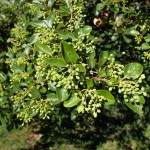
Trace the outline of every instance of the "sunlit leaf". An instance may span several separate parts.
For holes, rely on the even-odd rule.
[[[74,48],[69,44],[67,42],[63,41],[62,44],[62,50],[63,56],[64,58],[67,63],[75,64],[77,60],[79,57],[79,56],[76,52]]]
[[[142,73],[143,71],[143,67],[140,63],[134,62],[132,63],[131,63],[125,66],[124,72],[124,76],[127,78],[137,79]]]
[[[114,104],[115,100],[114,96],[108,91],[106,90],[97,90],[96,92],[102,96],[107,99],[107,102],[104,103],[107,105],[109,105]]]
[[[43,60],[48,64],[52,66],[61,67],[65,67],[67,63],[65,61],[63,58],[50,58]]]
[[[60,101],[62,102],[68,99],[69,95],[66,89],[62,88],[57,88],[56,90],[56,94],[57,94]]]
[[[71,98],[67,101],[64,101],[64,107],[68,107],[66,108],[72,107],[78,104],[80,100],[75,94],[72,94]]]
[[[99,60],[98,65],[100,67],[107,61],[109,54],[109,52],[107,51],[102,51],[99,56]]]
[[[33,87],[31,91],[32,91],[32,95],[34,98],[41,99],[41,94],[39,90],[35,87]]]
[[[35,42],[35,48],[40,51],[47,54],[51,55],[51,51],[52,51],[48,46],[44,44],[40,44],[38,41],[36,44]]]

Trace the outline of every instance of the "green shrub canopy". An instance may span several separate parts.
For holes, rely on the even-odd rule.
[[[145,97],[149,96],[150,89],[149,86],[150,80],[149,76],[150,60],[150,9],[148,1],[142,2],[130,2],[123,0],[112,0],[94,1],[92,6],[88,1],[80,0],[50,0],[46,1],[42,0],[29,2],[19,1],[8,2],[10,1],[0,2],[3,7],[0,15],[2,29],[5,34],[1,35],[1,43],[6,43],[7,38],[7,48],[1,47],[0,62],[0,105],[1,109],[12,108],[15,115],[26,123],[37,117],[44,119],[59,116],[59,109],[70,109],[74,114],[89,112],[95,117],[100,113],[102,109],[116,103],[124,104],[135,112],[140,114],[144,113],[142,109],[145,102]],[[9,14],[6,12],[7,8],[11,13]]]

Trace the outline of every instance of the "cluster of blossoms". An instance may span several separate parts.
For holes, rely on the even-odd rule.
[[[49,57],[47,54],[39,54],[37,60],[36,59],[37,63],[35,67],[36,72],[35,77],[35,78],[40,79],[41,78],[45,78],[46,77],[46,73],[48,65],[47,64],[44,60]]]
[[[113,54],[110,54],[110,57],[107,59],[111,62],[110,63],[108,66],[108,74],[110,77],[118,79],[121,78],[124,72],[124,65],[118,64],[120,63],[115,62],[115,58],[114,58]]]
[[[103,102],[107,101],[107,99],[103,96],[99,95],[96,91],[96,89],[87,89],[80,95],[81,97],[81,102],[82,100],[81,104],[83,105],[83,110],[82,108],[81,112],[86,112],[84,111],[89,112],[91,112],[95,118],[96,117],[98,116],[96,115],[102,111],[100,110],[102,106]]]
[[[144,87],[141,87],[140,84],[141,84],[143,79],[145,79],[145,75],[143,73],[138,80],[136,81],[138,82],[126,80],[122,81],[119,82],[118,88],[119,88],[118,92],[123,94],[124,100],[126,102],[133,102],[138,103],[139,101],[139,96],[147,96],[147,92],[146,94]]]
[[[52,68],[49,70],[48,71],[46,79],[47,81],[53,83],[56,87],[60,87],[62,86],[66,89],[76,89],[77,91],[78,87],[78,84],[80,80],[79,73],[79,68],[75,68],[76,65],[73,66],[73,67],[69,65],[66,66],[69,68],[66,72],[61,73],[63,72],[58,71],[58,69],[54,68],[56,69]]]

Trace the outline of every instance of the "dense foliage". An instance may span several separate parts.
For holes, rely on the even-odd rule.
[[[144,1],[108,0],[95,1],[73,0],[47,0],[19,1],[15,0],[11,1],[3,0],[0,4],[2,8],[0,11],[0,41],[1,45],[0,50],[0,112],[1,118],[8,120],[19,118],[23,123],[28,123],[35,119],[44,119],[51,120],[51,124],[56,123],[60,128],[65,119],[72,120],[77,126],[81,117],[87,123],[92,117],[102,119],[101,116],[113,117],[113,111],[123,112],[127,113],[129,109],[141,116],[145,117],[149,111],[148,107],[143,107],[145,103],[149,106],[148,98],[150,97],[150,12],[150,3],[148,0]],[[124,129],[123,127],[120,132],[122,133]],[[96,118],[93,122],[98,121]],[[56,127],[56,132],[59,130]]]

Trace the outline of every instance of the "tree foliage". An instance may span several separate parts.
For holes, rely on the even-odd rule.
[[[43,119],[57,117],[61,116],[60,110],[71,110],[76,116],[81,113],[89,113],[96,117],[102,110],[115,104],[122,104],[137,113],[144,114],[143,107],[145,102],[145,98],[149,96],[150,89],[149,85],[150,81],[149,75],[150,62],[150,36],[149,32],[150,28],[149,5],[149,1],[141,2],[136,2],[120,0],[111,1],[113,0],[93,1],[93,5],[90,5],[90,1],[76,0],[53,0],[45,1],[41,0],[33,2],[15,1],[5,1],[0,4],[4,6],[0,13],[1,25],[4,33],[8,33],[6,37],[1,34],[1,43],[6,43],[7,38],[7,48],[1,47],[0,62],[1,71],[0,72],[0,106],[2,110],[12,108],[13,113],[24,122],[27,123],[38,117]],[[12,16],[6,12],[7,8],[11,12]],[[13,15],[15,19],[10,19]]]

